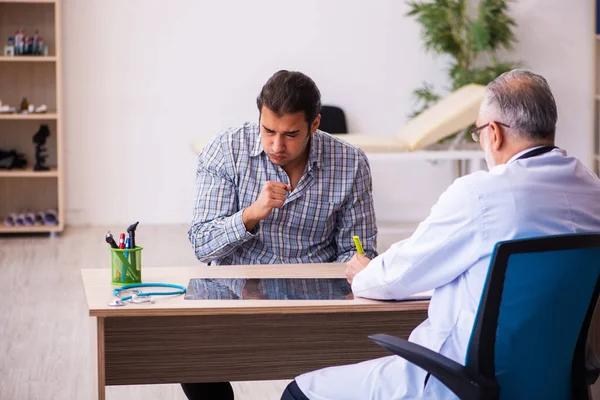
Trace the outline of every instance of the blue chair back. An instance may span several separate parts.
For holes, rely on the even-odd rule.
[[[501,399],[558,399],[587,398],[588,387],[585,378],[584,362],[587,333],[600,289],[600,234],[572,234],[497,243],[495,248],[468,350],[466,364],[472,372],[498,381]]]

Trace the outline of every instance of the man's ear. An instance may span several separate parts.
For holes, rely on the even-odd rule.
[[[312,123],[310,129],[310,133],[313,134],[319,127],[320,123],[321,115],[319,114]]]
[[[490,145],[493,150],[499,151],[503,144],[504,140],[504,133],[498,124],[491,122],[488,128],[489,132],[488,133],[488,140],[490,140]]]

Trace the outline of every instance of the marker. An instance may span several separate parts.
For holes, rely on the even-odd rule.
[[[125,234],[123,233],[120,234],[119,243],[119,249],[124,249],[125,247]]]
[[[364,251],[359,237],[357,236],[353,236],[354,243],[357,250],[358,254],[363,255],[364,255]]]

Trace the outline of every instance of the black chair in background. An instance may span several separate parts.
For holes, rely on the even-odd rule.
[[[335,106],[331,106],[323,105],[321,112],[321,120],[319,128],[322,131],[333,134],[345,133],[349,133],[348,132],[344,111],[340,108]]]

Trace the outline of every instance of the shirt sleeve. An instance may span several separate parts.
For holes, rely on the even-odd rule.
[[[196,194],[192,224],[188,232],[188,237],[194,249],[197,258],[204,263],[227,256],[243,243],[255,235],[247,231],[242,219],[243,210],[239,210],[236,186],[234,179],[230,176],[232,171],[227,171],[227,159],[224,157],[220,142],[216,139],[202,151],[198,158],[198,162],[196,182]]]
[[[418,293],[434,289],[452,281],[478,261],[485,237],[481,208],[477,193],[469,188],[460,177],[443,193],[437,203],[432,207],[430,215],[421,223],[411,237],[393,246],[389,250],[372,260],[367,267],[356,275],[352,284],[353,293],[359,296],[376,299],[400,299]]]
[[[367,258],[373,258],[378,255],[376,251],[377,241],[377,231],[372,192],[372,181],[370,167],[365,154],[361,151],[359,154],[356,173],[351,192],[343,207],[337,218],[337,233],[336,237],[337,253],[337,262],[344,262],[349,261],[356,252],[356,250],[353,239],[354,234],[359,237]]]

